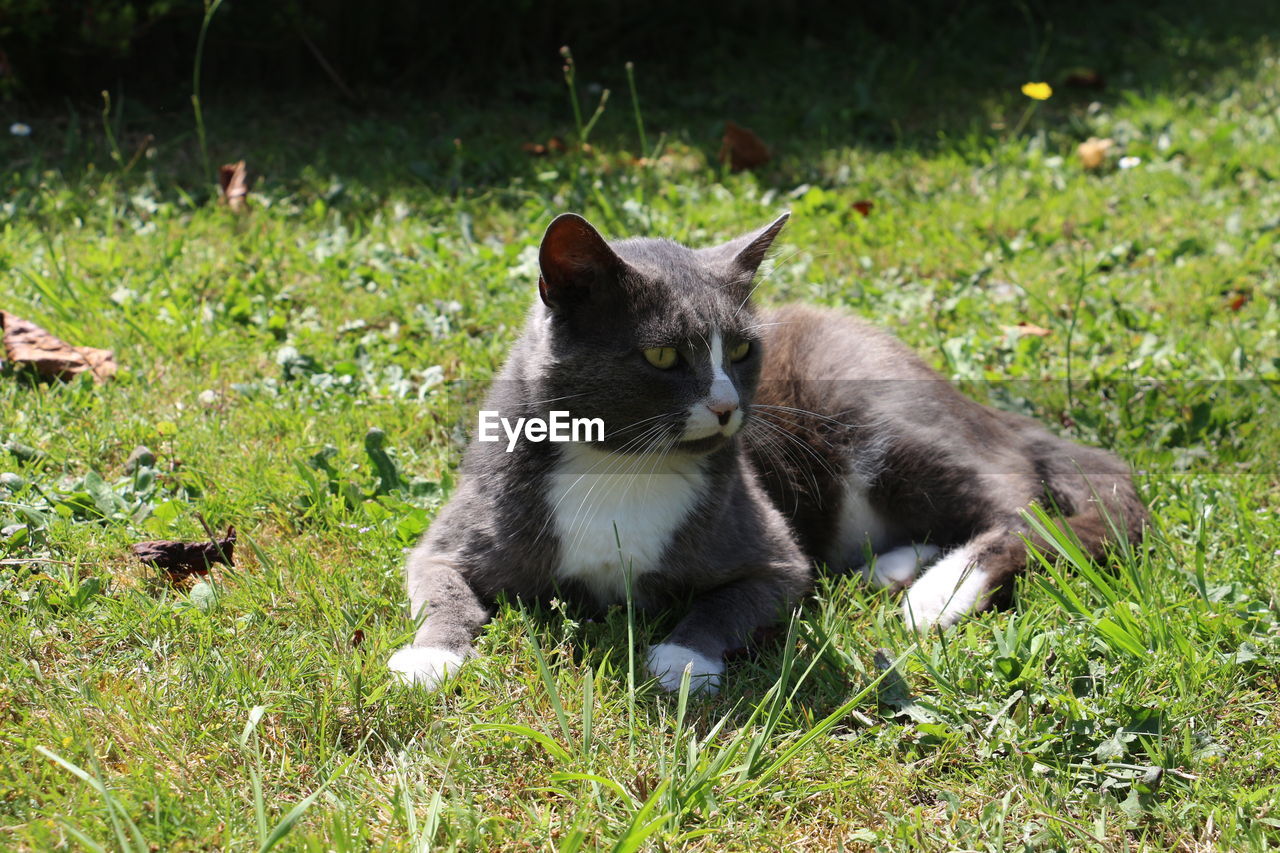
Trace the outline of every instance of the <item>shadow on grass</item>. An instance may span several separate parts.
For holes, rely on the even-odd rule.
[[[822,152],[840,148],[932,150],[945,145],[979,155],[1016,124],[1029,102],[1018,91],[1025,81],[1048,80],[1057,92],[1039,108],[1046,122],[1071,123],[1091,101],[1114,106],[1134,93],[1175,97],[1199,90],[1220,73],[1258,61],[1280,32],[1280,4],[1259,0],[1218,7],[1181,0],[1159,0],[1139,5],[1044,0],[1038,3],[870,3],[851,11],[836,3],[763,5],[740,11],[663,2],[641,14],[609,4],[589,17],[571,4],[546,12],[517,39],[486,39],[466,30],[466,18],[491,14],[483,2],[452,23],[463,42],[448,48],[453,62],[430,64],[443,48],[426,46],[404,56],[399,72],[342,68],[359,101],[337,92],[322,74],[285,92],[271,75],[246,76],[267,60],[250,61],[253,46],[213,30],[207,49],[204,91],[211,158],[220,163],[245,157],[259,176],[284,189],[306,188],[357,213],[365,202],[399,192],[460,196],[523,182],[534,186],[548,169],[578,170],[576,157],[531,157],[521,145],[574,138],[574,123],[556,49],[564,41],[574,46],[582,114],[589,117],[604,87],[613,94],[591,139],[598,150],[641,153],[623,65],[634,58],[648,146],[674,140],[712,170],[725,119],[754,128],[774,149],[774,160],[758,174],[762,185],[788,187],[813,177]],[[116,79],[97,80],[62,103],[31,103],[37,142],[0,140],[0,153],[33,171],[53,166],[73,175],[91,161],[110,166],[97,95],[104,87],[116,92],[113,126],[126,158],[147,134],[155,135],[156,155],[149,163],[162,187],[171,182],[197,194],[206,192],[184,81],[147,79],[137,61],[118,67]]]

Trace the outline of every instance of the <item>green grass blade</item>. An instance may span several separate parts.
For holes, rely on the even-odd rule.
[[[867,684],[853,696],[798,739],[769,764],[753,776],[749,784],[758,787],[763,785],[794,757],[804,750],[812,743],[822,737],[845,718],[874,691],[889,673],[896,671],[897,667],[915,651],[915,645],[901,655],[883,672]]]
[[[592,748],[593,734],[594,706],[595,702],[594,695],[594,670],[587,665],[583,679],[581,752],[584,759],[589,758]]]
[[[577,772],[560,771],[551,774],[550,778],[551,782],[570,781],[583,781],[595,783],[614,792],[623,802],[633,802],[633,796],[619,783],[606,777],[596,774]]]
[[[96,774],[91,774],[43,746],[37,746],[36,751],[58,764],[95,789],[104,800],[120,849],[128,850],[146,851],[150,849],[137,826],[119,801],[114,797]],[[124,834],[124,827],[132,834],[132,840]],[[119,825],[122,819],[125,827]]]
[[[570,760],[570,753],[566,748],[549,736],[530,727],[518,724],[486,723],[473,725],[472,730],[477,732],[492,731],[499,731],[528,738],[539,744],[558,760],[566,762]]]
[[[571,731],[555,679],[551,672],[533,626],[526,618],[531,646],[539,674],[546,691],[562,733],[566,741],[572,740]]]
[[[291,832],[298,821],[328,787],[334,783],[356,760],[356,756],[352,755],[313,792],[293,807],[274,827],[258,849],[258,853],[266,853],[273,848]]]

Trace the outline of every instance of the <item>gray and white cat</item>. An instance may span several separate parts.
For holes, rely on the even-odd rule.
[[[716,691],[724,675],[723,655],[800,603],[810,588],[815,561],[837,571],[859,567],[877,584],[905,587],[903,614],[914,626],[947,625],[996,601],[1027,562],[1020,511],[1037,501],[1060,511],[1090,554],[1100,555],[1115,529],[1136,541],[1146,515],[1124,463],[1110,454],[1058,438],[1032,420],[982,406],[964,397],[894,338],[840,312],[795,306],[760,313],[752,305],[753,277],[788,215],[757,232],[717,247],[693,250],[667,240],[631,239],[609,243],[582,217],[565,213],[551,223],[540,246],[539,298],[484,407],[508,419],[549,417],[554,409],[604,421],[602,442],[471,442],[458,489],[407,561],[411,613],[421,622],[411,645],[396,652],[388,665],[405,680],[432,689],[473,654],[472,641],[501,593],[531,601],[560,596],[606,607],[625,600],[628,584],[641,608],[690,601],[688,612],[665,641],[650,648],[646,665],[664,689],[675,689],[689,667],[694,689]]]

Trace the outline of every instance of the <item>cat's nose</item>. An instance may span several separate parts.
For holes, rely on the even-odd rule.
[[[721,426],[727,425],[733,413],[738,407],[736,403],[728,402],[723,403],[708,404],[707,408],[716,415]]]

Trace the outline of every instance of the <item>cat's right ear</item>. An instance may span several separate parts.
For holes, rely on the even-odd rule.
[[[556,217],[549,226],[543,238],[539,253],[540,268],[539,293],[544,304],[553,309],[558,309],[570,303],[588,298],[593,289],[611,280],[616,280],[626,269],[625,263],[616,255],[596,229],[584,218],[576,214],[566,213]]]
[[[756,232],[746,235],[726,246],[733,251],[733,264],[753,277],[759,268],[772,244],[790,217],[790,212],[786,211],[776,218],[772,223]]]
[[[784,212],[771,223],[758,231],[746,234],[722,245],[698,250],[698,253],[710,263],[721,268],[724,272],[740,283],[745,282],[747,288],[774,241],[790,217],[790,212]]]

